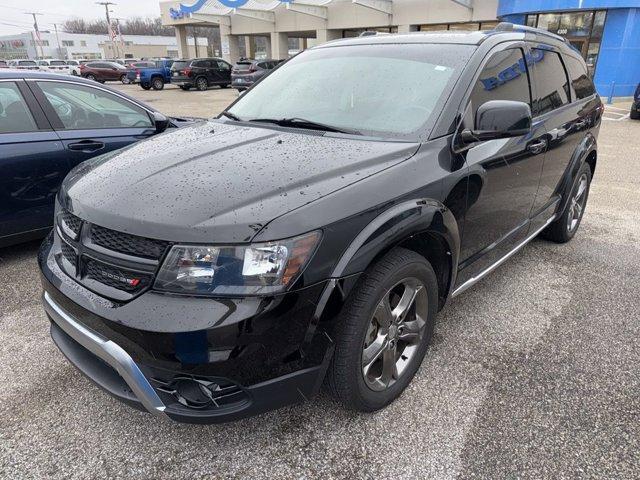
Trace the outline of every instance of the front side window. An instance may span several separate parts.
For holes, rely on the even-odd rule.
[[[421,44],[377,44],[330,47],[306,50],[273,72],[239,99],[229,110],[240,119],[247,120],[300,118],[340,129],[378,136],[410,139],[425,138],[442,108],[454,84],[476,47],[467,45]]]
[[[506,100],[523,102],[531,105],[530,84],[527,63],[521,49],[517,48],[498,52],[492,55],[483,68],[473,88],[471,96],[471,110],[475,118],[475,113],[482,104],[492,100]]]
[[[12,82],[0,82],[0,134],[5,133],[17,133],[37,131],[38,128],[29,110],[25,101],[16,84]]]
[[[532,55],[535,60],[534,70],[537,88],[537,97],[534,102],[534,114],[539,115],[547,113],[561,107],[569,102],[570,97],[569,84],[566,72],[564,66],[558,53],[544,49],[539,49],[533,48]]]
[[[113,94],[97,89],[81,85],[58,82],[37,82],[59,117],[65,129],[70,130],[89,129],[152,127],[152,122],[146,111],[134,104]]]

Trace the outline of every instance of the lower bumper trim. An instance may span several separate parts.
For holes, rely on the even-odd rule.
[[[165,411],[166,407],[137,365],[125,350],[115,343],[104,338],[81,324],[68,314],[45,292],[43,298],[44,308],[52,321],[79,344],[101,359],[115,370],[127,384],[135,396],[148,412],[162,417],[166,417]]]

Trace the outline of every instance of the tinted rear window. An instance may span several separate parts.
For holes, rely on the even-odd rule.
[[[17,63],[19,64],[17,65],[24,66],[37,66],[36,62],[34,61],[21,61]]]
[[[569,103],[569,84],[566,72],[563,64],[558,53],[542,49],[532,49],[535,75],[537,86],[537,98],[534,102],[534,112],[538,115],[542,115]]]
[[[174,61],[172,67],[174,70],[178,70],[183,69],[189,66],[191,62],[189,61]]]
[[[62,66],[66,65],[66,62],[64,61],[52,61],[51,60],[50,65],[55,66]]]
[[[565,54],[564,60],[567,67],[573,91],[576,99],[583,99],[595,94],[595,88],[590,78],[589,78],[586,66],[583,62],[576,58],[566,55]]]

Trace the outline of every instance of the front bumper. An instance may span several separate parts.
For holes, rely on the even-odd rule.
[[[55,343],[72,364],[110,394],[133,407],[178,421],[193,423],[217,423],[235,420],[306,400],[315,395],[320,387],[333,352],[333,345],[326,329],[318,325],[320,313],[328,303],[327,291],[333,291],[331,281],[269,300],[261,299],[201,299],[147,292],[129,302],[119,304],[97,296],[69,277],[60,269],[52,252],[53,242],[50,236],[44,243],[39,255],[42,282],[45,292],[43,298],[44,306],[51,323],[51,335]],[[182,389],[200,388],[200,385],[209,385],[199,393],[212,394],[211,401],[197,403],[186,398]],[[332,311],[336,311],[335,300],[331,300]]]

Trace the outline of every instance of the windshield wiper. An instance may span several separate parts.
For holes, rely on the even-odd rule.
[[[242,121],[241,119],[234,114],[227,111],[223,111],[220,115],[231,119],[237,121]]]
[[[302,128],[332,132],[358,135],[362,134],[356,130],[345,129],[297,117],[293,117],[291,118],[274,119],[266,118],[257,118],[249,120],[251,122],[257,122],[272,123],[280,126]]]

